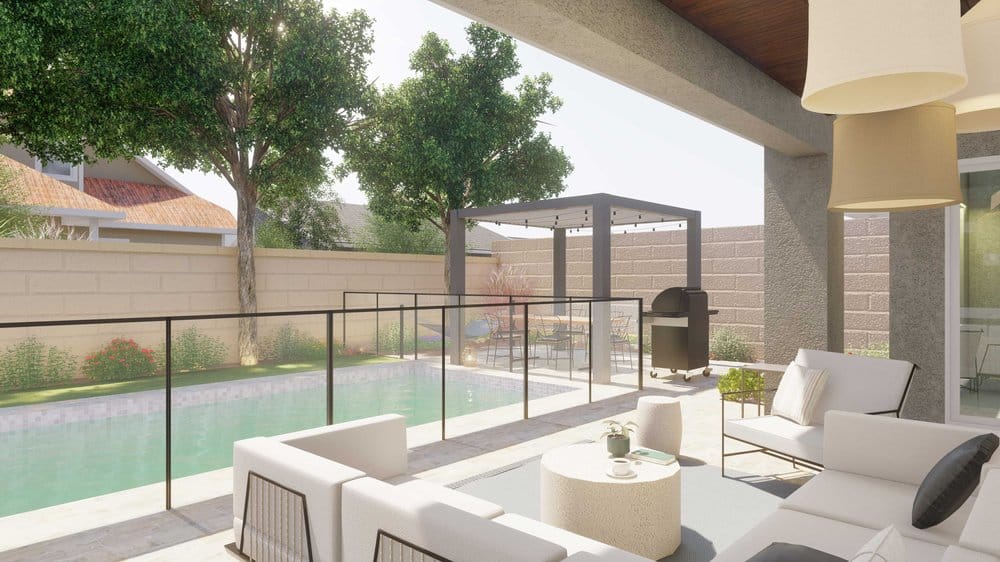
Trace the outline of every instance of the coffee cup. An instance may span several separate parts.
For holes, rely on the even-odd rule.
[[[632,472],[631,463],[628,459],[613,459],[611,462],[611,470],[613,475],[620,476],[627,476]]]

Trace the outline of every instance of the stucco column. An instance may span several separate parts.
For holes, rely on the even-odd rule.
[[[902,417],[938,422],[944,422],[945,270],[945,209],[932,209],[922,211],[890,212],[890,353],[893,358],[905,359],[918,365],[902,413]]]
[[[780,363],[791,361],[799,348],[843,351],[843,214],[827,211],[831,174],[831,161],[828,155],[788,157],[772,149],[765,149],[765,209],[764,254],[765,287],[764,298],[764,344],[766,361]]]
[[[566,253],[567,248],[566,229],[560,228],[553,229],[553,249],[552,256],[553,290],[552,295],[557,298],[566,297],[567,261]],[[553,308],[553,312],[558,315],[565,314],[565,304],[556,304]]]
[[[611,278],[610,271],[611,249],[611,226],[613,222],[610,205],[604,200],[595,203],[592,209],[593,217],[592,256],[592,297],[606,298],[611,296]],[[592,303],[592,354],[590,359],[594,383],[610,383],[611,372],[610,319],[610,304],[606,302]]]

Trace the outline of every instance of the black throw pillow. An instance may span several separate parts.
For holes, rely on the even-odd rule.
[[[912,509],[912,525],[919,529],[925,529],[941,523],[962,506],[979,484],[983,465],[989,460],[1000,443],[1000,438],[995,434],[990,433],[975,437],[963,443],[942,457],[929,472],[922,482],[916,494]]]
[[[845,559],[817,550],[807,546],[778,542],[770,545],[753,556],[746,562],[847,562]]]

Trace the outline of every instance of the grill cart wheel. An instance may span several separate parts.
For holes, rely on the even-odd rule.
[[[655,372],[651,372],[650,375],[653,378],[657,378],[658,376],[659,375]]]
[[[711,367],[706,367],[703,371],[703,376],[707,378],[708,377],[710,376],[711,372]]]
[[[684,374],[683,377],[684,382],[689,382],[692,377],[688,374]]]
[[[677,369],[670,369],[670,371],[672,374],[676,374],[677,373]]]

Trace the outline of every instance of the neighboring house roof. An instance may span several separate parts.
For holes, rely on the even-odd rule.
[[[361,234],[371,214],[366,205],[342,203],[337,205],[339,218],[344,229],[345,240],[341,243],[347,247],[353,246],[355,241]],[[480,225],[476,225],[466,234],[466,240],[468,252],[474,254],[491,254],[492,242],[507,239],[505,236]]]
[[[49,214],[56,215],[83,216],[101,218],[121,219],[126,216],[123,211],[66,184],[6,156],[0,155],[0,166],[11,173],[11,181],[23,189],[24,204],[44,211]]]
[[[216,229],[230,231],[236,229],[236,220],[229,211],[197,196],[170,186],[100,178],[84,177],[84,189],[87,194],[125,212],[126,217],[121,221],[122,225],[158,225],[199,229]]]

